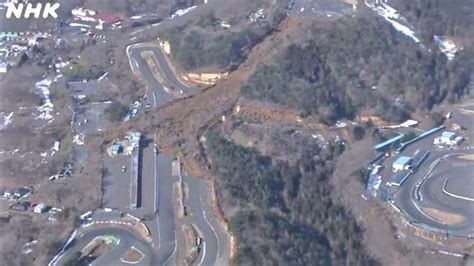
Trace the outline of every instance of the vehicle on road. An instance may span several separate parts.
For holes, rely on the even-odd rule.
[[[126,172],[126,167],[124,164],[121,169],[122,172]]]

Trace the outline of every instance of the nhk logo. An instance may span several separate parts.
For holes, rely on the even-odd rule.
[[[7,7],[6,16],[7,19],[10,19],[12,16],[18,19],[23,18],[27,19],[31,16],[37,19],[40,18],[41,13],[44,20],[49,17],[56,18],[58,17],[56,11],[60,6],[59,2],[54,4],[48,3],[44,4],[40,3],[35,4],[29,3],[17,3],[9,2],[4,5]]]

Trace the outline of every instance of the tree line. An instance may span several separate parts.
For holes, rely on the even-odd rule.
[[[238,245],[235,263],[245,265],[374,265],[378,263],[370,257],[362,244],[363,232],[352,215],[332,198],[332,188],[328,180],[334,168],[332,163],[336,149],[335,145],[330,145],[326,148],[320,150],[317,157],[303,153],[294,166],[282,161],[275,161],[260,154],[257,150],[240,146],[215,133],[208,133],[206,140],[206,150],[209,156],[213,172],[217,177],[217,194],[221,206],[239,206],[238,211],[229,218],[229,229],[236,238]]]
[[[340,118],[352,118],[361,111],[371,111],[389,120],[402,120],[408,118],[411,111],[418,109],[430,110],[433,106],[444,101],[456,101],[469,90],[470,74],[474,67],[469,50],[461,51],[451,63],[438,49],[428,49],[424,46],[416,44],[407,37],[401,34],[380,18],[367,15],[362,15],[356,18],[344,18],[328,26],[314,26],[310,40],[303,44],[293,44],[286,49],[271,63],[259,66],[248,81],[241,88],[242,96],[272,102],[300,110],[302,115],[318,114],[323,122],[331,123]]]

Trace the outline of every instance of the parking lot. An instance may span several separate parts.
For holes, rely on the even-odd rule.
[[[130,184],[131,180],[129,170],[130,172],[131,156],[117,156],[115,157],[104,157],[104,164],[105,172],[103,176],[102,183],[102,188],[103,194],[101,207],[118,208],[121,210],[130,210]],[[122,173],[122,166],[126,166],[126,171]]]

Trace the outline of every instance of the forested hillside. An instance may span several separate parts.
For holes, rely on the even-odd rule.
[[[296,165],[291,166],[284,162],[276,162],[259,154],[256,150],[239,146],[214,133],[210,133],[207,137],[206,146],[211,162],[213,172],[217,177],[218,196],[222,209],[238,206],[238,211],[229,217],[229,228],[237,240],[238,248],[235,262],[240,265],[373,265],[378,263],[369,257],[362,244],[363,233],[350,213],[332,199],[332,189],[328,181],[333,169],[334,149],[332,145],[320,150],[318,158],[302,154]]]
[[[474,27],[471,26],[474,24],[474,15],[473,2],[469,0],[445,1],[447,0],[421,0],[417,1],[407,0],[398,0],[394,2],[394,6],[398,8],[409,21],[413,23],[418,30],[422,33],[422,38],[427,41],[432,39],[434,35],[446,35],[458,38],[468,38],[473,36],[474,32]],[[473,43],[474,39],[470,41]]]
[[[461,51],[452,62],[448,62],[445,56],[436,49],[417,44],[395,30],[380,18],[366,15],[356,18],[344,18],[327,27],[315,26],[311,40],[304,44],[295,44],[285,50],[272,64],[259,66],[255,72],[241,90],[244,97],[278,103],[301,111],[302,115],[319,113],[323,122],[333,122],[340,118],[352,118],[361,110],[368,110],[389,120],[399,120],[407,118],[412,110],[418,108],[428,110],[436,104],[446,100],[454,101],[466,93],[473,65],[471,57],[472,51],[468,49]]]

